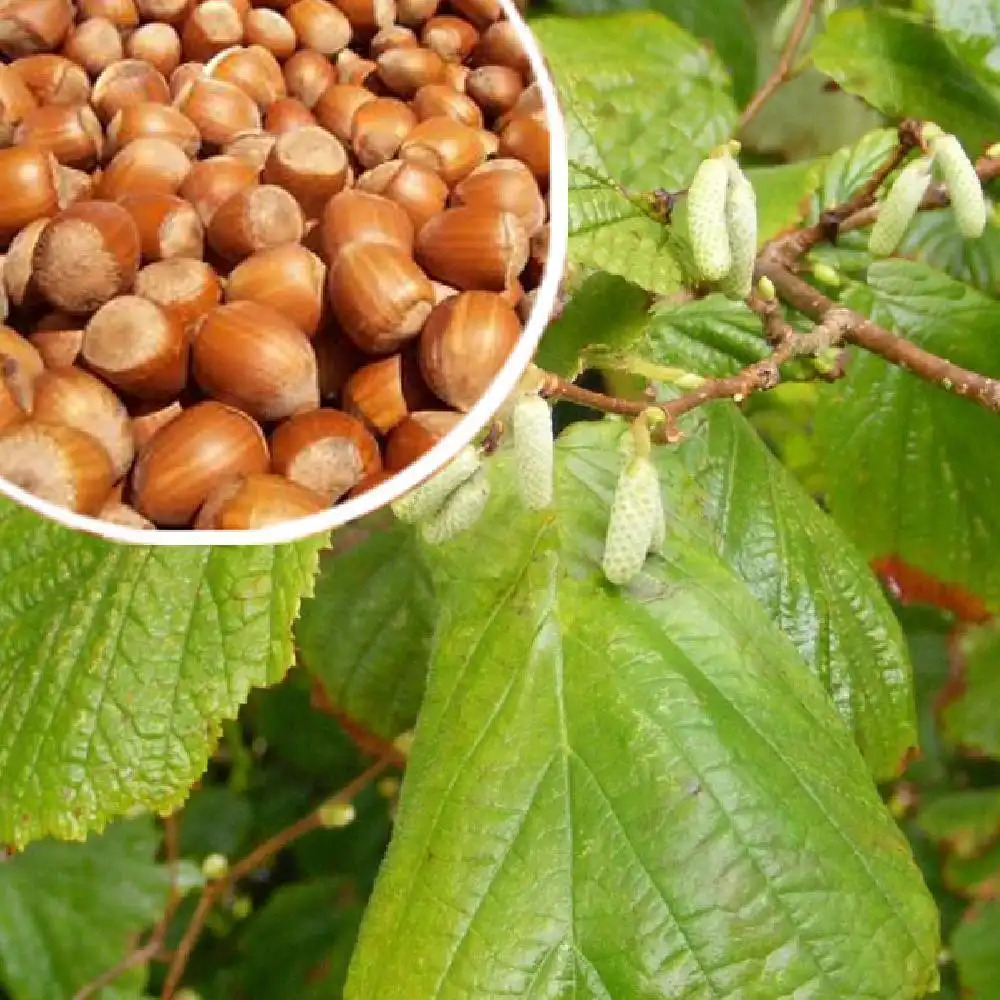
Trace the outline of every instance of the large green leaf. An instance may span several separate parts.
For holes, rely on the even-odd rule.
[[[179,803],[204,769],[221,721],[234,715],[252,687],[280,680],[292,660],[291,627],[302,595],[310,590],[321,539],[275,548],[148,548],[117,546],[46,523],[6,501],[0,507],[0,840],[20,844],[47,834],[73,839],[138,805],[165,811]]]
[[[159,837],[149,817],[115,823],[103,835],[90,837],[85,844],[35,843],[24,852],[0,864],[0,981],[15,1000],[67,1000],[81,987],[113,966],[125,955],[134,936],[154,923],[165,907],[168,885],[168,870],[154,861]],[[138,967],[98,994],[100,1000],[138,1000],[146,970]]]
[[[1000,626],[993,624],[971,631],[961,638],[961,653],[964,664],[962,687],[955,698],[948,701],[942,713],[943,728],[950,739],[972,751],[1000,758],[1000,635]]]
[[[526,997],[626,1000],[638,998],[774,1000],[776,996],[907,998],[921,996],[934,985],[937,915],[902,838],[879,801],[862,761],[820,687],[741,582],[682,530],[670,537],[667,558],[654,560],[629,594],[605,585],[597,570],[610,486],[594,462],[592,429],[571,431],[560,449],[558,516],[517,514],[503,467],[494,470],[499,489],[481,531],[436,553],[444,617],[398,815],[397,832],[364,922],[346,993],[349,1000]]]
[[[736,118],[736,109],[727,91],[725,73],[717,59],[674,23],[651,11],[579,19],[543,18],[532,22],[556,76],[567,120],[570,164],[570,252],[579,264],[620,275],[649,290],[668,294],[682,286],[684,242],[675,228],[663,225],[617,191],[614,181],[635,192],[685,188],[702,156],[726,138]]]
[[[974,789],[945,794],[933,799],[922,808],[918,815],[918,822],[922,830],[930,837],[958,855],[967,857],[977,855],[1000,835],[1000,789]]]
[[[653,0],[647,3],[640,0],[555,0],[554,6],[559,12],[575,15],[605,13],[643,7],[657,10],[715,49],[731,73],[734,93],[740,103],[747,101],[753,92],[757,73],[757,56],[752,22],[744,0],[717,0],[709,4],[700,0]]]
[[[989,82],[1000,83],[1000,2],[996,0],[927,0],[927,4],[935,25],[958,55],[976,68],[977,73]]]
[[[893,555],[928,573],[964,587],[995,604],[1000,598],[1000,506],[995,502],[1000,488],[1000,440],[994,415],[865,352],[855,352],[848,376],[822,395],[816,429],[829,474],[829,505],[835,516],[869,557]],[[844,297],[846,303],[931,351],[985,374],[1000,375],[1000,303],[918,263],[886,260],[869,268],[867,286],[853,286]]]
[[[999,92],[974,73],[971,67],[950,49],[942,36],[927,23],[902,11],[855,8],[835,13],[811,52],[816,65],[846,90],[859,95],[894,120],[912,117],[933,120],[960,137],[975,150],[996,139],[1000,110]]]
[[[305,602],[296,630],[299,655],[304,665],[320,679],[336,706],[380,736],[391,737],[413,726],[422,696],[432,630],[436,615],[430,580],[411,529],[397,523],[390,528],[376,527],[362,540],[345,551],[325,555],[314,599]]]
[[[899,774],[905,758],[917,742],[910,662],[902,631],[861,553],[774,457],[749,424],[731,405],[718,405],[701,414],[702,433],[693,434],[680,451],[694,480],[705,491],[705,514],[716,529],[720,556],[740,575],[826,688],[844,720],[849,724],[875,778],[886,779]]]

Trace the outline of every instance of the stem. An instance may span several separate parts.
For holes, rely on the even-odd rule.
[[[205,887],[191,920],[173,956],[165,978],[161,1000],[170,1000],[176,991],[208,917],[217,900],[234,884],[260,867],[274,855],[304,835],[321,827],[320,812],[317,808],[259,845],[229,869],[225,876]],[[395,763],[395,755],[387,754],[381,757],[334,795],[324,800],[323,807],[335,802],[349,802],[386,770]]]
[[[741,115],[738,124],[738,130],[743,130],[757,115],[774,93],[792,77],[795,57],[814,15],[814,0],[803,0],[799,11],[788,38],[775,68],[757,92],[753,96]]]
[[[865,349],[939,387],[976,403],[991,411],[1000,413],[1000,381],[961,367],[944,358],[930,353],[859,314],[839,306],[776,261],[763,259],[758,262],[758,274],[767,276],[774,284],[781,298],[798,311],[822,324],[834,316],[843,317],[843,341]]]

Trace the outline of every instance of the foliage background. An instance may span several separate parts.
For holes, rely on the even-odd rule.
[[[276,550],[130,551],[72,537],[4,504],[0,511],[0,841],[27,848],[0,863],[0,994],[7,1000],[65,1000],[120,959],[163,914],[169,881],[157,813],[178,807],[181,903],[167,928],[166,948],[175,947],[195,905],[205,855],[239,856],[310,811],[414,725],[432,671],[405,788],[403,822],[358,948],[348,996],[774,997],[766,956],[779,955],[784,987],[821,998],[921,996],[940,958],[942,997],[1000,998],[1000,638],[994,615],[1000,592],[996,419],[865,356],[840,383],[793,382],[737,408],[719,403],[691,417],[687,443],[657,456],[677,548],[625,601],[593,581],[621,425],[589,423],[560,406],[559,506],[551,516],[513,516],[507,456],[496,460],[497,497],[476,535],[433,555],[383,515],[341,533],[321,556],[321,540]],[[628,392],[657,365],[725,375],[766,353],[755,318],[718,296],[686,301],[683,225],[667,231],[617,190],[682,189],[705,152],[724,139],[776,57],[773,29],[782,5],[758,0],[552,0],[531,13],[561,88],[570,127],[572,299],[544,341],[539,363]],[[933,118],[978,150],[1000,123],[1000,4],[995,0],[916,0],[893,3],[843,2],[808,42],[812,65],[782,90],[743,135],[766,237],[815,217],[856,189],[894,141],[889,125],[903,115]],[[309,833],[222,897],[184,979],[207,1000],[339,997],[400,803],[392,775],[360,793],[350,827]],[[1000,376],[1000,229],[971,246],[958,239],[948,212],[921,218],[898,260],[872,263],[859,233],[811,255],[841,271],[840,299],[942,354]],[[939,910],[946,950],[934,955],[934,915],[875,796],[849,731],[912,846]],[[116,1000],[159,995],[165,966],[156,960],[130,970],[98,994]],[[923,753],[899,771],[918,733]],[[910,661],[918,713],[911,717]]]

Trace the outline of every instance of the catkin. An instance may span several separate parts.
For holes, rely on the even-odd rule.
[[[520,496],[526,507],[532,510],[540,510],[550,506],[553,496],[554,460],[554,440],[551,414],[548,404],[537,395],[528,395],[518,400],[514,407],[511,419],[513,435],[517,485]]]
[[[930,139],[930,145],[936,161],[940,167],[946,189],[950,197],[958,229],[963,236],[970,239],[979,238],[984,232],[987,219],[987,206],[981,183],[976,173],[975,167],[955,135],[943,134]]]
[[[744,299],[751,293],[757,246],[757,207],[754,189],[734,159],[728,158],[728,183],[725,210],[727,233],[730,247],[731,267],[722,284],[722,291],[731,298]]]
[[[869,251],[878,256],[887,256],[893,253],[902,239],[907,228],[915,216],[930,182],[930,161],[923,157],[909,164],[901,171],[880,208],[878,216],[870,234]]]
[[[428,544],[440,544],[452,539],[475,524],[484,512],[491,490],[488,474],[484,468],[479,468],[449,496],[438,512],[421,524],[421,535]]]
[[[657,502],[653,498],[654,491],[659,499],[659,485],[656,470],[649,458],[636,457],[628,461],[620,473],[612,503],[602,562],[603,573],[610,582],[619,585],[626,584],[642,569],[656,530]]]
[[[726,215],[727,190],[729,182],[728,156],[705,159],[697,169],[688,191],[688,218],[689,232],[696,269],[703,281],[714,282],[719,281],[729,273],[732,263]]]
[[[478,452],[472,445],[468,445],[447,465],[432,477],[392,504],[392,510],[398,519],[407,523],[415,523],[430,517],[438,512],[452,493],[479,469],[481,462]]]

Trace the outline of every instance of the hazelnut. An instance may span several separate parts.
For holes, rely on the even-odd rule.
[[[261,179],[266,184],[279,185],[294,197],[301,207],[307,219],[316,219],[330,198],[343,188],[347,178],[348,162],[344,148],[336,138],[320,127],[306,126],[282,133],[272,147],[265,163]]]
[[[143,61],[149,63],[165,78],[169,78],[181,63],[182,53],[180,36],[174,27],[166,23],[155,22],[142,25],[130,34],[126,41],[126,54],[130,59]]]
[[[305,221],[301,210],[292,195],[282,188],[272,184],[266,184],[245,188],[237,192],[216,209],[208,223],[208,239],[212,249],[228,262],[237,262],[259,250],[301,240],[304,233]]]
[[[357,183],[357,190],[383,196],[398,204],[407,214],[413,224],[414,232],[418,232],[425,222],[443,210],[448,196],[448,187],[436,172],[418,164],[393,159],[376,167],[359,177]]]
[[[351,145],[357,159],[363,168],[368,169],[393,158],[406,138],[417,124],[416,117],[410,108],[401,101],[389,98],[378,98],[360,106],[354,114],[351,131]]]
[[[281,476],[270,474],[255,474],[224,482],[209,495],[198,514],[194,528],[206,530],[249,530],[262,528],[318,513],[328,506],[323,496]]]
[[[204,249],[204,229],[194,208],[182,198],[167,194],[148,193],[125,196],[118,203],[129,212],[135,222],[140,238],[141,256],[147,261],[160,261],[176,257],[202,258]]]
[[[414,226],[404,208],[385,197],[358,190],[347,190],[330,199],[324,209],[319,228],[323,255],[327,262],[332,264],[342,249],[352,243],[383,243],[397,248],[408,256],[412,255],[414,240]]]
[[[221,302],[222,288],[218,277],[210,265],[201,260],[179,257],[150,264],[140,270],[136,276],[134,290],[135,294],[153,302],[176,321],[184,331],[189,331],[208,312]]]
[[[385,453],[385,468],[392,472],[398,472],[409,466],[443,439],[457,424],[461,418],[461,414],[456,412],[435,410],[413,412],[392,429],[387,437]]]

